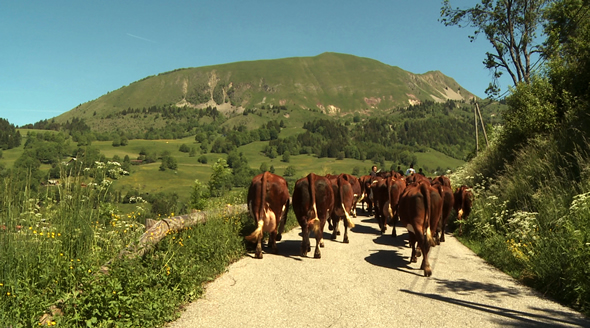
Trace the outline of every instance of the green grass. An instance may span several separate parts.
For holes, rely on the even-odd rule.
[[[18,190],[11,178],[0,180],[0,238],[0,327],[29,327],[38,326],[42,317],[51,313],[50,308],[59,309],[58,314],[48,318],[49,324],[61,327],[156,327],[176,318],[179,307],[201,295],[204,283],[215,278],[232,262],[241,257],[246,250],[243,236],[253,230],[254,224],[247,214],[209,218],[206,225],[199,225],[169,235],[145,256],[131,260],[117,258],[118,253],[131,243],[137,242],[145,230],[141,223],[144,212],[135,205],[132,211],[120,212],[110,204],[100,202],[100,188],[81,188],[78,179],[59,188],[62,202],[55,202],[52,194],[34,200],[26,191]],[[230,199],[215,199],[208,203],[211,208],[218,208],[228,202],[244,202],[232,195]],[[101,266],[113,259],[107,275],[98,273]]]

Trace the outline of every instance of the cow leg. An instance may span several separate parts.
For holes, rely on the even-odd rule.
[[[263,257],[262,248],[262,235],[260,235],[256,242],[257,244],[255,252],[255,258],[260,259],[264,258]]]
[[[301,252],[301,256],[303,257],[307,257],[307,253],[312,249],[310,249],[309,230],[307,226],[303,226],[305,227],[302,227],[302,234],[303,240],[302,238]]]
[[[396,228],[397,223],[399,220],[399,215],[398,217],[397,213],[394,213],[392,220],[392,224],[391,222],[392,228],[392,237],[397,237]]]
[[[269,240],[269,246],[274,254],[277,254],[278,252],[276,241],[277,235],[277,231],[273,231],[270,233]]]
[[[428,277],[432,275],[432,271],[428,260],[428,254],[430,247],[430,245],[427,240],[426,236],[422,233],[417,233],[415,237],[417,241],[419,249],[421,250],[424,256],[421,265],[420,269],[424,269],[424,276]]]
[[[412,252],[411,251],[410,263],[414,263],[417,262],[416,249],[415,245],[416,243],[416,239],[413,232],[409,231],[409,244],[411,248]]]
[[[343,242],[345,243],[349,243],[348,232],[348,227],[345,223],[344,225],[344,229],[345,229]]]
[[[340,234],[339,227],[339,222],[340,218],[339,217],[337,217],[333,219],[334,224],[333,231],[331,236],[331,240],[336,240],[338,235]]]
[[[323,247],[323,238],[321,238],[321,234],[318,234],[318,236],[316,236],[316,246],[314,254],[314,258],[318,258],[317,259],[321,258],[320,246],[321,247]]]

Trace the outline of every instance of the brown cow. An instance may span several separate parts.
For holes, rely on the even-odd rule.
[[[340,174],[344,179],[350,183],[352,187],[354,200],[353,203],[351,212],[350,212],[353,217],[356,218],[356,207],[358,202],[361,201],[361,197],[363,196],[361,190],[361,185],[359,179],[352,175],[344,173]]]
[[[349,214],[351,211],[354,201],[353,189],[350,183],[345,179],[343,175],[336,176],[334,175],[328,175],[327,177],[331,182],[334,194],[334,209],[331,213],[328,219],[329,226],[329,230],[334,230],[330,239],[335,240],[340,233],[339,228],[339,223],[342,217],[345,229],[343,243],[349,243],[348,234],[348,228],[353,228],[354,224],[351,219]]]
[[[459,234],[462,234],[462,220],[467,218],[470,214],[473,200],[473,195],[471,191],[467,185],[463,185],[455,190],[454,197],[454,208],[457,213],[457,219],[460,223]]]
[[[449,177],[444,176],[438,176],[433,181],[433,186],[441,185],[441,195],[443,199],[443,204],[442,215],[435,235],[435,239],[438,244],[445,241],[445,231],[448,219],[449,216],[454,205],[454,197]],[[440,237],[438,236],[440,231]]]
[[[373,207],[373,196],[370,187],[374,179],[371,175],[365,175],[358,178],[361,186],[361,206],[362,210],[368,212],[368,216],[372,215]],[[364,204],[367,203],[367,210],[365,210]]]
[[[424,271],[424,276],[431,276],[432,272],[428,259],[429,248],[435,245],[430,226],[431,220],[431,190],[428,182],[424,181],[407,186],[400,198],[399,205],[399,216],[401,221],[406,227],[409,233],[409,243],[412,248],[411,262],[417,262],[417,253],[415,245],[417,243],[419,248],[424,256],[421,267]]]
[[[257,243],[255,254],[256,258],[262,259],[262,242],[263,232],[270,232],[269,245],[274,253],[277,253],[276,241],[280,241],[282,236],[289,206],[289,192],[286,180],[282,177],[269,172],[265,172],[254,177],[248,190],[247,201],[248,208],[257,225],[256,229],[253,233],[246,237],[246,240]]]
[[[386,208],[383,212],[388,221],[393,227],[392,236],[395,237],[397,236],[395,227],[399,219],[398,208],[401,195],[406,187],[406,182],[404,178],[393,178],[388,180],[388,200],[384,207]]]
[[[331,183],[327,178],[310,173],[308,176],[300,179],[296,182],[292,198],[293,208],[297,219],[302,229],[302,238],[301,255],[306,256],[311,249],[310,245],[309,236],[310,230],[313,230],[316,240],[316,246],[314,254],[314,258],[321,258],[321,253],[319,247],[324,247],[323,238],[323,231],[326,221],[334,207],[334,195]]]
[[[376,177],[371,186],[371,192],[373,196],[373,199],[375,211],[375,219],[377,220],[381,234],[385,233],[387,229],[386,218],[384,211],[388,211],[385,206],[388,201],[389,197],[388,182],[391,178],[384,179],[380,177]]]

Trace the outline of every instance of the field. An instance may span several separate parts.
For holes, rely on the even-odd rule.
[[[159,171],[160,161],[154,163],[131,166],[131,174],[115,181],[112,187],[125,193],[126,191],[136,189],[142,193],[175,192],[179,195],[180,201],[186,201],[196,178],[203,182],[207,182],[212,172],[211,165],[221,158],[227,158],[226,154],[209,153],[204,155],[208,158],[207,164],[200,164],[197,159],[200,155],[191,158],[188,153],[179,152],[180,145],[185,144],[190,147],[199,145],[192,136],[187,138],[172,140],[130,140],[127,146],[113,147],[111,141],[94,141],[91,146],[98,148],[109,159],[116,155],[123,159],[127,154],[131,159],[136,159],[143,148],[160,154],[167,150],[177,160],[178,168],[174,170]],[[273,166],[276,174],[282,175],[288,166],[294,166],[296,170],[295,178],[302,177],[311,172],[319,174],[336,173],[351,173],[356,166],[360,175],[368,174],[370,167],[375,164],[369,160],[364,161],[352,159],[337,160],[333,158],[320,158],[310,155],[291,155],[289,163],[283,162],[281,156],[273,159],[266,157],[261,153],[267,142],[260,141],[239,147],[237,151],[244,154],[251,168],[258,169],[262,163],[266,163],[268,167]],[[463,161],[452,158],[434,150],[422,153],[416,153],[418,160],[416,168],[423,166],[434,169],[438,167],[445,169],[453,169],[463,165]],[[4,151],[0,163],[10,168],[23,151],[22,144],[19,148]],[[289,127],[282,131],[280,136],[284,137],[301,132],[301,128]],[[389,170],[392,165],[397,166],[397,163],[385,162],[383,169]],[[27,130],[21,130],[21,135],[26,136]],[[46,164],[42,169],[50,169]],[[425,172],[430,175],[435,172]]]

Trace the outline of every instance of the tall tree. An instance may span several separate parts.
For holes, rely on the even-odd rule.
[[[539,54],[542,46],[537,41],[537,29],[542,26],[544,18],[543,13],[545,8],[553,0],[483,0],[470,9],[451,8],[450,0],[444,0],[441,10],[441,22],[446,26],[454,26],[475,28],[474,34],[469,36],[472,42],[482,33],[492,45],[495,52],[487,52],[484,62],[485,67],[493,71],[493,80],[486,91],[489,96],[497,96],[500,92],[498,80],[504,72],[508,72],[515,86],[519,82],[530,83],[532,70],[535,65],[532,61],[535,54]]]

